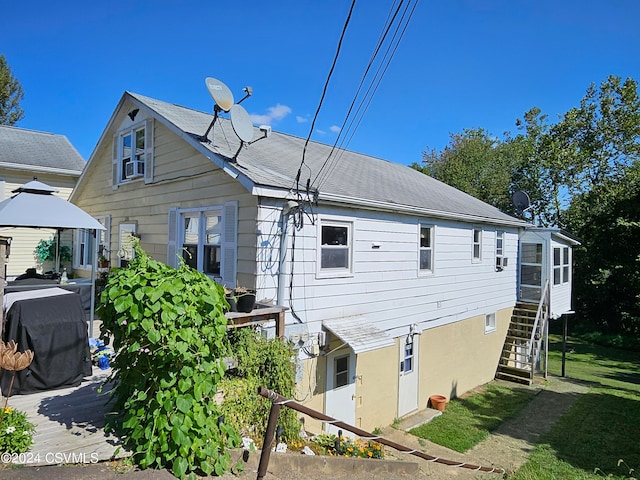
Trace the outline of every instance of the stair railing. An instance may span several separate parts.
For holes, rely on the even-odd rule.
[[[550,290],[549,282],[547,279],[539,302],[535,320],[532,331],[529,346],[529,358],[531,358],[533,365],[534,361],[534,352],[536,356],[540,348],[540,344],[544,335],[547,319],[548,321],[548,314]]]

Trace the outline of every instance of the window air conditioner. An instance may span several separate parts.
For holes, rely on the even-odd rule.
[[[139,177],[144,175],[144,162],[139,160],[135,160],[125,163],[125,176],[127,179]]]
[[[496,258],[496,268],[497,270],[501,270],[508,266],[508,259],[507,257],[503,257],[499,256],[497,257]]]

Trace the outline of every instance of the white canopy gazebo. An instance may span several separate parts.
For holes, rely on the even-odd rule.
[[[0,203],[0,227],[29,228],[45,228],[56,229],[58,236],[57,243],[58,249],[60,242],[60,231],[68,229],[86,229],[95,231],[106,229],[96,219],[75,205],[55,195],[58,190],[44,183],[33,180],[12,191],[14,195]],[[97,261],[97,249],[95,249],[91,272],[91,298],[90,335],[93,335],[93,323],[95,307],[95,276]],[[56,263],[59,270],[59,254]]]

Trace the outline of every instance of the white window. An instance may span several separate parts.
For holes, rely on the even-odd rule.
[[[134,245],[134,238],[137,233],[137,224],[133,223],[120,223],[118,231],[118,258],[120,267],[126,267],[135,255],[133,247]]]
[[[569,247],[564,247],[563,250],[563,283],[568,283],[570,280],[569,275],[570,277],[570,256],[569,258],[570,252]]]
[[[182,218],[182,244],[181,248],[183,261],[192,268],[213,277],[221,277],[221,244],[222,222],[222,209],[183,213]]]
[[[126,183],[136,179],[144,179],[146,183],[152,180],[153,170],[153,125],[152,120],[146,120],[120,131],[114,138],[112,174],[114,189],[119,184]]]
[[[334,360],[334,389],[345,386],[349,384],[350,375],[349,368],[349,355],[345,356],[337,357]]]
[[[485,333],[490,333],[495,331],[496,329],[496,317],[495,313],[490,313],[492,314],[486,314],[485,317]]]
[[[472,262],[481,262],[482,238],[482,230],[478,228],[473,228],[472,257]]]
[[[320,225],[320,240],[319,257],[320,272],[323,274],[335,274],[339,275],[351,272],[352,253],[351,244],[352,227],[351,223],[345,222],[337,222],[323,221]]]
[[[236,286],[237,228],[237,202],[227,202],[223,206],[192,209],[182,209],[172,208],[169,212],[168,255],[167,264],[177,267],[178,263],[178,256],[182,258],[185,264],[232,288]]]
[[[553,250],[553,284],[558,285],[569,282],[569,247],[560,248],[556,246]]]
[[[411,335],[409,335],[406,340],[404,348],[404,358],[400,365],[401,374],[406,374],[411,373],[414,369],[414,344],[413,339]]]
[[[96,220],[105,227],[105,230],[97,230],[94,237],[94,230],[76,229],[75,243],[73,263],[74,268],[85,269],[91,269],[95,251],[95,245],[97,244],[98,257],[103,256],[108,259],[110,231],[110,216],[96,216]]]
[[[507,265],[507,261],[504,255],[504,231],[496,231],[496,269],[501,272]]]
[[[420,225],[419,250],[419,269],[420,273],[429,273],[433,272],[433,265],[434,259],[433,248],[434,226]]]

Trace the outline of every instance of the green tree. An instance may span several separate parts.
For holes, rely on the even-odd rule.
[[[513,167],[511,158],[505,151],[503,143],[483,129],[466,129],[460,134],[451,134],[449,143],[441,153],[432,149],[423,153],[423,166],[414,164],[413,167],[439,180],[497,207],[507,211],[511,209],[509,189]]]
[[[7,125],[13,125],[24,117],[24,111],[20,107],[20,103],[23,98],[24,94],[20,83],[13,75],[10,68],[7,63],[4,55],[0,54],[0,124]]]

